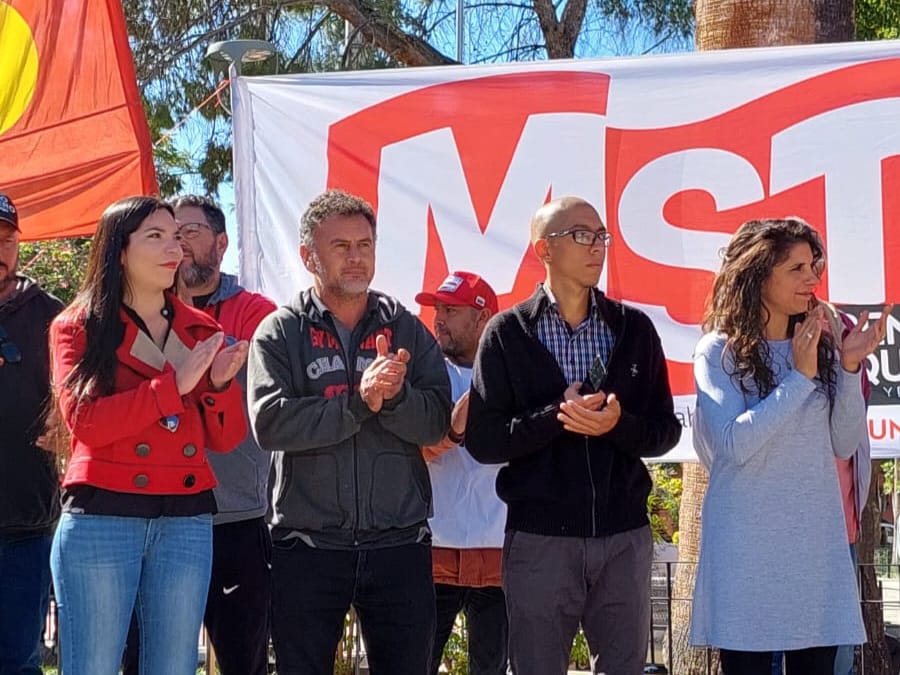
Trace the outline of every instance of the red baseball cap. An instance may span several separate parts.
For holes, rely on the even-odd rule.
[[[494,315],[499,309],[496,294],[487,282],[481,276],[465,271],[452,271],[435,292],[421,292],[415,296],[416,302],[424,306],[433,306],[437,303],[456,306],[466,306],[478,309],[488,308]]]

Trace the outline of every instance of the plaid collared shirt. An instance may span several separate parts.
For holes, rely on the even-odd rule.
[[[604,365],[608,365],[609,358],[615,341],[615,335],[603,318],[593,292],[589,295],[590,299],[587,317],[573,330],[559,313],[557,303],[549,288],[545,284],[542,288],[547,298],[536,326],[538,339],[555,357],[569,385],[576,381],[584,382],[589,375],[591,364],[598,354],[602,357]]]

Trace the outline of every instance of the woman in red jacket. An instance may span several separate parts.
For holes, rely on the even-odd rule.
[[[51,561],[60,615],[62,666],[66,675],[116,675],[133,607],[141,628],[141,673],[145,675],[193,675],[197,664],[197,642],[210,575],[214,477],[203,450],[230,451],[246,434],[239,387],[230,383],[247,356],[246,341],[222,349],[223,332],[211,318],[180,302],[170,291],[183,253],[171,207],[152,197],[133,197],[113,203],[102,215],[93,242],[83,290],[51,327],[54,386],[72,440],[63,487],[63,513],[53,543]]]

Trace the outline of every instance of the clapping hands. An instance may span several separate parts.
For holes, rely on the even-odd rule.
[[[879,319],[869,324],[869,311],[863,311],[855,326],[842,340],[841,353],[841,364],[844,369],[854,373],[859,369],[861,361],[874,351],[885,335],[887,318],[891,313],[893,305],[888,303],[884,308]]]
[[[398,395],[402,388],[407,370],[407,364],[410,359],[410,354],[405,348],[400,348],[397,353],[388,352],[388,344],[385,335],[377,335],[376,340],[377,357],[363,372],[360,385],[360,395],[372,412],[379,412],[384,402],[393,398]]]
[[[237,373],[246,360],[249,347],[247,340],[238,342],[223,349],[219,350],[225,335],[220,331],[207,338],[196,343],[188,356],[176,369],[176,385],[180,394],[184,396],[194,389],[208,369],[211,384],[214,389],[222,389]]]

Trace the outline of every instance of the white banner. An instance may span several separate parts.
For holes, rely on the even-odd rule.
[[[326,187],[339,187],[367,198],[379,211],[375,286],[415,309],[414,295],[424,287],[436,287],[450,269],[467,269],[486,276],[505,307],[528,296],[544,274],[528,245],[530,214],[550,197],[573,193],[595,203],[614,237],[601,285],[611,297],[639,306],[650,315],[660,333],[669,362],[671,384],[685,433],[666,461],[692,460],[693,394],[691,356],[721,248],[740,224],[749,218],[800,215],[820,230],[826,242],[829,263],[818,294],[835,302],[865,307],[900,298],[900,42],[884,42],[741,50],[607,60],[584,60],[240,78],[233,83],[235,178],[241,277],[246,284],[282,302],[311,282],[298,257],[298,222],[306,204]],[[900,322],[892,319],[885,345],[868,363],[874,391],[869,426],[875,454],[900,456]]]

